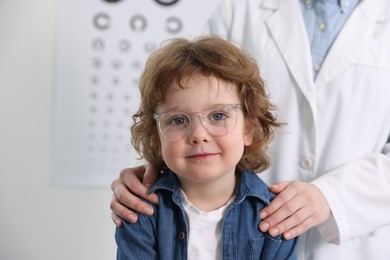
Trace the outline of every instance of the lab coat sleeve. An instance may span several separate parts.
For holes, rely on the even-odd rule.
[[[320,232],[327,241],[335,244],[339,244],[349,240],[374,231],[379,228],[390,224],[390,143],[387,143],[384,149],[384,153],[371,154],[359,160],[349,163],[330,172],[311,182],[318,187],[324,195],[331,209],[331,217],[324,223],[317,227]]]

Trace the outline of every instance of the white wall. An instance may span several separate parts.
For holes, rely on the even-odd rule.
[[[111,222],[109,204],[111,193],[109,187],[100,189],[60,187],[50,184],[51,122],[52,112],[54,48],[57,4],[57,0],[0,0],[0,259],[5,260],[106,260],[115,258],[114,226]]]

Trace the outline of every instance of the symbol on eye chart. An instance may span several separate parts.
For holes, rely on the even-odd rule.
[[[176,4],[178,1],[179,0],[154,0],[159,4],[164,6],[168,6]]]
[[[98,96],[99,95],[95,92],[91,92],[90,94],[90,98],[93,100],[97,100]]]
[[[123,97],[123,98],[125,102],[129,102],[131,99],[131,95],[129,94],[125,94]]]
[[[97,112],[97,108],[95,106],[91,106],[90,109],[90,113],[92,114],[96,114]]]
[[[123,39],[123,40],[120,41],[118,46],[120,51],[122,52],[126,52],[129,51],[129,50],[131,46],[129,41]]]
[[[112,114],[114,112],[114,108],[112,107],[107,107],[106,110],[107,115],[108,114]]]
[[[131,68],[134,70],[138,70],[142,68],[142,62],[139,60],[135,60],[131,62]]]
[[[102,61],[98,58],[94,58],[92,61],[92,66],[94,69],[98,69],[102,67]]]
[[[93,75],[91,78],[91,84],[96,86],[99,85],[100,81],[99,77],[97,75]]]
[[[96,28],[100,30],[105,30],[109,28],[110,22],[110,16],[108,14],[104,13],[99,13],[95,15],[93,19],[93,23]]]
[[[182,23],[180,19],[176,17],[169,17],[166,21],[166,30],[168,33],[175,34],[179,33],[182,29]]]
[[[153,51],[157,48],[157,44],[154,42],[145,42],[144,45],[144,49],[147,53],[151,53]]]
[[[131,84],[135,86],[139,85],[138,84],[138,78],[134,78],[132,79],[131,80]]]
[[[117,70],[121,69],[122,65],[122,62],[119,60],[112,60],[111,65],[112,68],[116,70]]]
[[[111,80],[111,84],[114,86],[119,86],[120,84],[120,79],[117,77],[113,77]]]
[[[106,120],[106,121],[103,122],[103,126],[106,128],[109,128],[110,126],[110,122]]]
[[[106,96],[107,100],[109,101],[113,101],[114,99],[114,94],[112,93],[108,93]]]
[[[97,38],[93,40],[92,44],[92,48],[96,51],[100,51],[104,50],[105,46],[105,44],[104,40],[100,39],[101,38]]]
[[[130,20],[130,28],[134,31],[138,32],[143,31],[145,31],[147,26],[147,21],[145,17],[141,15],[134,15]]]

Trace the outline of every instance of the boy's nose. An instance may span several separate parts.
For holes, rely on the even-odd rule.
[[[202,116],[198,115],[200,116],[193,117],[190,131],[188,135],[189,141],[192,144],[194,144],[202,142],[207,142],[210,140],[211,136],[208,132],[204,123]]]

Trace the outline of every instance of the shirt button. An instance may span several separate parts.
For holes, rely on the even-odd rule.
[[[180,240],[184,240],[185,236],[185,233],[184,232],[180,232],[179,234],[179,238]]]
[[[319,24],[319,29],[322,31],[326,29],[326,24],[322,22]]]
[[[314,66],[314,70],[317,72],[320,70],[321,66],[322,65],[318,64]]]
[[[308,169],[312,167],[312,161],[308,158],[303,159],[300,163],[300,166],[304,169]]]

